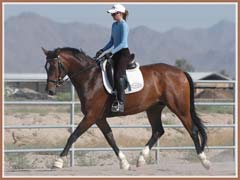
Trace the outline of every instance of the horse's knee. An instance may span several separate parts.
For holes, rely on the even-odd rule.
[[[79,137],[78,133],[74,133],[69,137],[68,142],[70,143],[74,143],[77,139]]]
[[[110,127],[105,127],[101,129],[100,127],[100,129],[104,135],[109,136],[113,135],[112,134],[112,131]]]
[[[104,134],[107,140],[110,144],[115,144],[115,141],[112,131],[107,132],[109,133]]]

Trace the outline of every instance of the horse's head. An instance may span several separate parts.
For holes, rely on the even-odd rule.
[[[45,67],[47,74],[47,80],[46,91],[47,91],[49,95],[56,95],[56,87],[57,87],[62,83],[63,79],[66,74],[65,70],[64,72],[64,67],[61,61],[61,59],[59,53],[60,51],[57,49],[53,51],[49,51],[43,48],[42,49],[43,51],[46,56],[46,62]]]

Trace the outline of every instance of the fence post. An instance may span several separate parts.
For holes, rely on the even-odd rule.
[[[156,155],[156,160],[157,166],[159,164],[160,160],[160,150],[159,149],[156,149],[155,154],[156,152],[155,157]],[[159,140],[158,138],[156,145],[157,148],[160,146]]]
[[[74,131],[74,123],[75,107],[75,91],[74,87],[70,82],[71,86],[71,108],[70,117],[71,133],[75,132]],[[74,143],[71,148],[70,161],[70,165],[72,168],[75,164],[74,159],[75,154],[74,145]]]
[[[235,114],[235,110],[237,102],[237,100],[235,94],[236,92],[237,94],[237,90],[235,88],[237,87],[235,83],[234,81],[233,86],[233,92],[234,90],[233,97],[233,101],[235,104],[235,106],[233,106],[233,125],[234,123],[233,132],[233,146],[235,146],[236,148],[235,135],[236,129],[235,131],[236,126],[236,122],[235,118],[236,118]],[[235,155],[236,149],[237,148],[233,149],[233,159],[235,162],[235,157],[236,153]]]

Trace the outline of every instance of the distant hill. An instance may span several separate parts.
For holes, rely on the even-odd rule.
[[[235,24],[231,22],[223,20],[208,28],[191,29],[175,28],[165,32],[158,32],[143,26],[136,27],[130,30],[129,39],[129,46],[131,51],[135,53],[137,59],[142,65],[162,62],[170,64],[174,64],[175,60],[180,58],[184,58],[193,65],[196,71],[219,71],[223,69],[233,78],[235,74]],[[108,42],[110,34],[110,29],[94,24],[86,24],[77,22],[69,23],[59,23],[47,18],[34,13],[23,13],[18,16],[12,17],[6,20],[5,25],[5,73],[39,73],[44,72],[44,56],[41,50],[41,46],[50,49],[69,46],[82,49],[91,56],[94,56],[95,52],[104,46]]]

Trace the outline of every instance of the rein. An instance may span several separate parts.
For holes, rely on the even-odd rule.
[[[61,84],[59,85],[63,85],[65,82],[74,77],[76,77],[82,73],[96,66],[94,65],[92,66],[90,66],[80,71],[75,73],[67,78],[68,79],[62,80],[61,79]]]
[[[68,78],[64,80],[63,80],[64,78],[67,74],[63,64],[61,60],[60,56],[57,57],[52,59],[47,59],[47,63],[48,62],[52,60],[57,60],[58,63],[59,75],[58,79],[56,80],[47,79],[47,82],[51,82],[56,84],[57,86],[58,87],[64,85],[65,82],[74,77],[76,77],[82,73],[94,67],[95,67],[95,65],[89,66],[86,68],[73,74],[70,76],[68,76]],[[61,75],[61,69],[64,73],[64,75],[62,78]],[[45,64],[45,69],[48,71],[46,67],[46,66]]]

